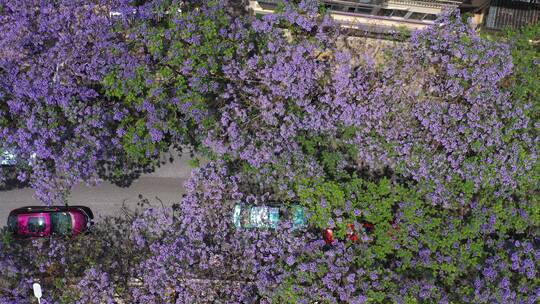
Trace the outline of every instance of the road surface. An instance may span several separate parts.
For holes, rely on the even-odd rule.
[[[106,215],[118,215],[123,202],[130,208],[135,208],[140,194],[149,199],[151,203],[157,206],[162,205],[159,201],[155,199],[156,195],[165,205],[169,206],[180,201],[184,190],[184,183],[190,175],[191,168],[188,164],[189,157],[182,157],[157,169],[154,173],[143,175],[132,183],[131,186],[124,188],[116,186],[108,182],[104,182],[94,187],[89,187],[83,184],[75,186],[69,198],[70,204],[83,205],[90,207],[93,211],[96,218]],[[0,191],[0,227],[6,225],[9,212],[13,209],[26,206],[35,205],[41,205],[41,203],[33,197],[35,191],[30,188],[23,188],[4,191]]]

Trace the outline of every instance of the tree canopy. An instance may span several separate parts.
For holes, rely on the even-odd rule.
[[[23,253],[23,245],[7,242],[0,243],[0,262],[7,267],[13,286],[0,301],[25,301],[27,277],[57,276],[66,280],[49,284],[51,301],[90,303],[96,299],[114,303],[116,295],[140,303],[211,303],[215,301],[249,303],[534,303],[538,301],[539,224],[538,97],[539,49],[528,41],[538,40],[538,25],[510,35],[506,42],[483,37],[457,12],[446,12],[430,27],[413,33],[406,43],[392,45],[380,59],[344,46],[339,26],[312,1],[281,5],[276,13],[260,16],[239,15],[224,1],[146,1],[142,3],[94,1],[95,5],[77,5],[72,1],[39,2],[3,1],[0,15],[2,56],[0,66],[1,133],[5,146],[13,146],[23,156],[36,151],[37,158],[21,176],[30,178],[44,202],[58,202],[61,193],[79,180],[91,181],[103,175],[100,168],[113,167],[120,176],[133,167],[153,168],[158,154],[173,145],[190,144],[210,158],[209,163],[196,169],[185,186],[187,193],[173,208],[152,208],[100,231],[99,238],[83,237],[74,241],[35,242],[26,246],[44,246],[44,253]],[[288,221],[275,230],[237,229],[232,221],[232,210],[238,201],[261,205],[276,201],[286,206],[297,202],[308,210],[310,228],[298,233]],[[328,227],[334,228],[337,241],[327,247],[319,232]],[[352,242],[344,237],[350,224],[359,232],[359,241]],[[370,234],[360,226],[367,221],[376,227]],[[115,17],[105,13],[113,7],[122,14]],[[82,278],[70,278],[69,272],[83,274]],[[81,248],[94,248],[82,255]]]

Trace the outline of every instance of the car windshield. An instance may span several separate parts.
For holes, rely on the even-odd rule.
[[[55,213],[51,213],[52,231],[53,233],[60,234],[70,234],[72,231],[72,219],[70,214],[66,212],[53,212]]]
[[[296,205],[292,207],[293,215],[293,229],[298,229],[307,226],[307,220],[305,214],[304,208],[302,206]]]
[[[237,204],[234,209],[233,214],[233,222],[237,229],[242,227],[241,220],[241,213],[242,209],[241,205]]]
[[[28,231],[33,232],[44,232],[46,229],[46,225],[45,218],[41,217],[30,217],[28,220],[28,225],[27,223],[28,229]]]
[[[233,216],[233,221],[234,225],[238,228],[271,228],[276,229],[279,225],[280,220],[279,209],[278,207],[260,206],[248,206],[237,204],[234,209]]]
[[[8,218],[8,227],[9,231],[13,232],[17,232],[18,230],[18,223],[17,216],[15,215],[10,215]]]

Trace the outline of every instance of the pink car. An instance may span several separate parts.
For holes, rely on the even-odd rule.
[[[11,211],[8,218],[8,229],[17,236],[22,237],[43,237],[55,235],[65,236],[68,235],[77,235],[87,230],[93,223],[93,214],[90,208],[82,206],[53,206],[49,207],[41,206],[31,206],[16,209]]]

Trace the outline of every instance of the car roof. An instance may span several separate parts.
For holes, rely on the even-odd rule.
[[[288,202],[288,204],[286,204],[282,201],[268,201],[264,203],[260,204],[254,203],[248,203],[244,201],[238,201],[237,200],[236,205],[254,207],[280,207],[278,208],[289,206],[289,207],[298,205],[301,206],[300,203],[296,202]]]
[[[15,215],[29,213],[39,213],[58,212],[62,212],[77,211],[85,213],[90,217],[93,218],[93,214],[88,207],[80,206],[28,206],[15,209],[10,212],[10,215]]]

